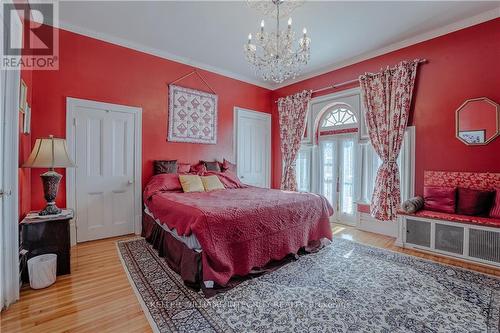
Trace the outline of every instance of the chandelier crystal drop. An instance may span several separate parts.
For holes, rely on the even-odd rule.
[[[287,27],[281,31],[280,28],[280,8],[285,0],[271,0],[276,8],[276,31],[268,33],[265,29],[265,24],[264,20],[261,21],[260,30],[255,35],[249,34],[248,41],[244,46],[244,50],[247,61],[255,68],[256,72],[266,81],[273,81],[277,83],[281,83],[289,78],[294,78],[299,74],[301,70],[308,62],[310,58],[310,44],[311,40],[307,35],[307,31],[305,27],[302,32],[303,36],[295,43],[295,35],[292,29],[292,19],[289,17]]]

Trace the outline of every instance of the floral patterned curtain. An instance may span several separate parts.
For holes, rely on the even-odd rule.
[[[297,191],[297,186],[295,166],[297,155],[300,148],[302,138],[304,134],[306,123],[306,118],[308,102],[310,101],[312,92],[308,89],[293,95],[278,99],[278,107],[281,145],[281,149],[283,164],[283,169],[281,181],[281,190]]]
[[[411,62],[404,61],[394,67],[375,74],[366,74],[359,77],[364,106],[366,111],[366,121],[369,137],[375,151],[382,160],[382,164],[378,170],[371,202],[371,215],[377,219],[387,221],[396,218],[398,208],[400,204],[400,182],[398,166],[396,161],[399,154],[407,125],[417,67],[419,60]]]

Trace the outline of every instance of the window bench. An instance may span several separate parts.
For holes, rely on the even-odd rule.
[[[500,267],[500,219],[495,219],[425,211],[420,211],[415,214],[401,214],[399,218],[400,228],[399,240],[403,247],[424,250],[434,252],[445,255],[490,265]]]
[[[401,212],[398,219],[399,227],[398,238],[396,242],[399,246],[432,252],[473,262],[485,264],[496,267],[500,267],[500,219],[488,217],[470,216],[438,212],[426,210],[421,210],[413,214]],[[424,175],[424,186],[450,186],[474,188],[498,188],[500,173],[473,173],[426,171]]]

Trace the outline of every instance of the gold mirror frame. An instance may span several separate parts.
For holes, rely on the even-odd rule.
[[[466,145],[473,146],[479,146],[486,145],[492,141],[500,135],[500,105],[486,97],[481,97],[479,98],[469,99],[463,102],[460,106],[456,111],[456,127],[455,132],[456,138]],[[496,110],[496,132],[493,136],[482,143],[471,143],[464,140],[459,136],[459,113],[468,103],[477,101],[483,101],[488,103],[492,105]]]

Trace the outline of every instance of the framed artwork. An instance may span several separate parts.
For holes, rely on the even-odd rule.
[[[459,133],[459,137],[466,142],[475,144],[480,143],[484,143],[485,141],[485,136],[486,130],[472,130],[470,131],[460,131]]]
[[[168,129],[168,141],[177,142],[181,142],[211,144],[217,144],[217,124],[218,102],[218,95],[187,88],[171,84],[169,87],[169,106]]]
[[[30,134],[31,116],[31,108],[27,103],[26,106],[24,113],[23,126],[23,134]]]
[[[22,80],[20,82],[19,107],[19,111],[23,113],[24,113],[26,108],[27,102],[27,87],[26,83]]]

